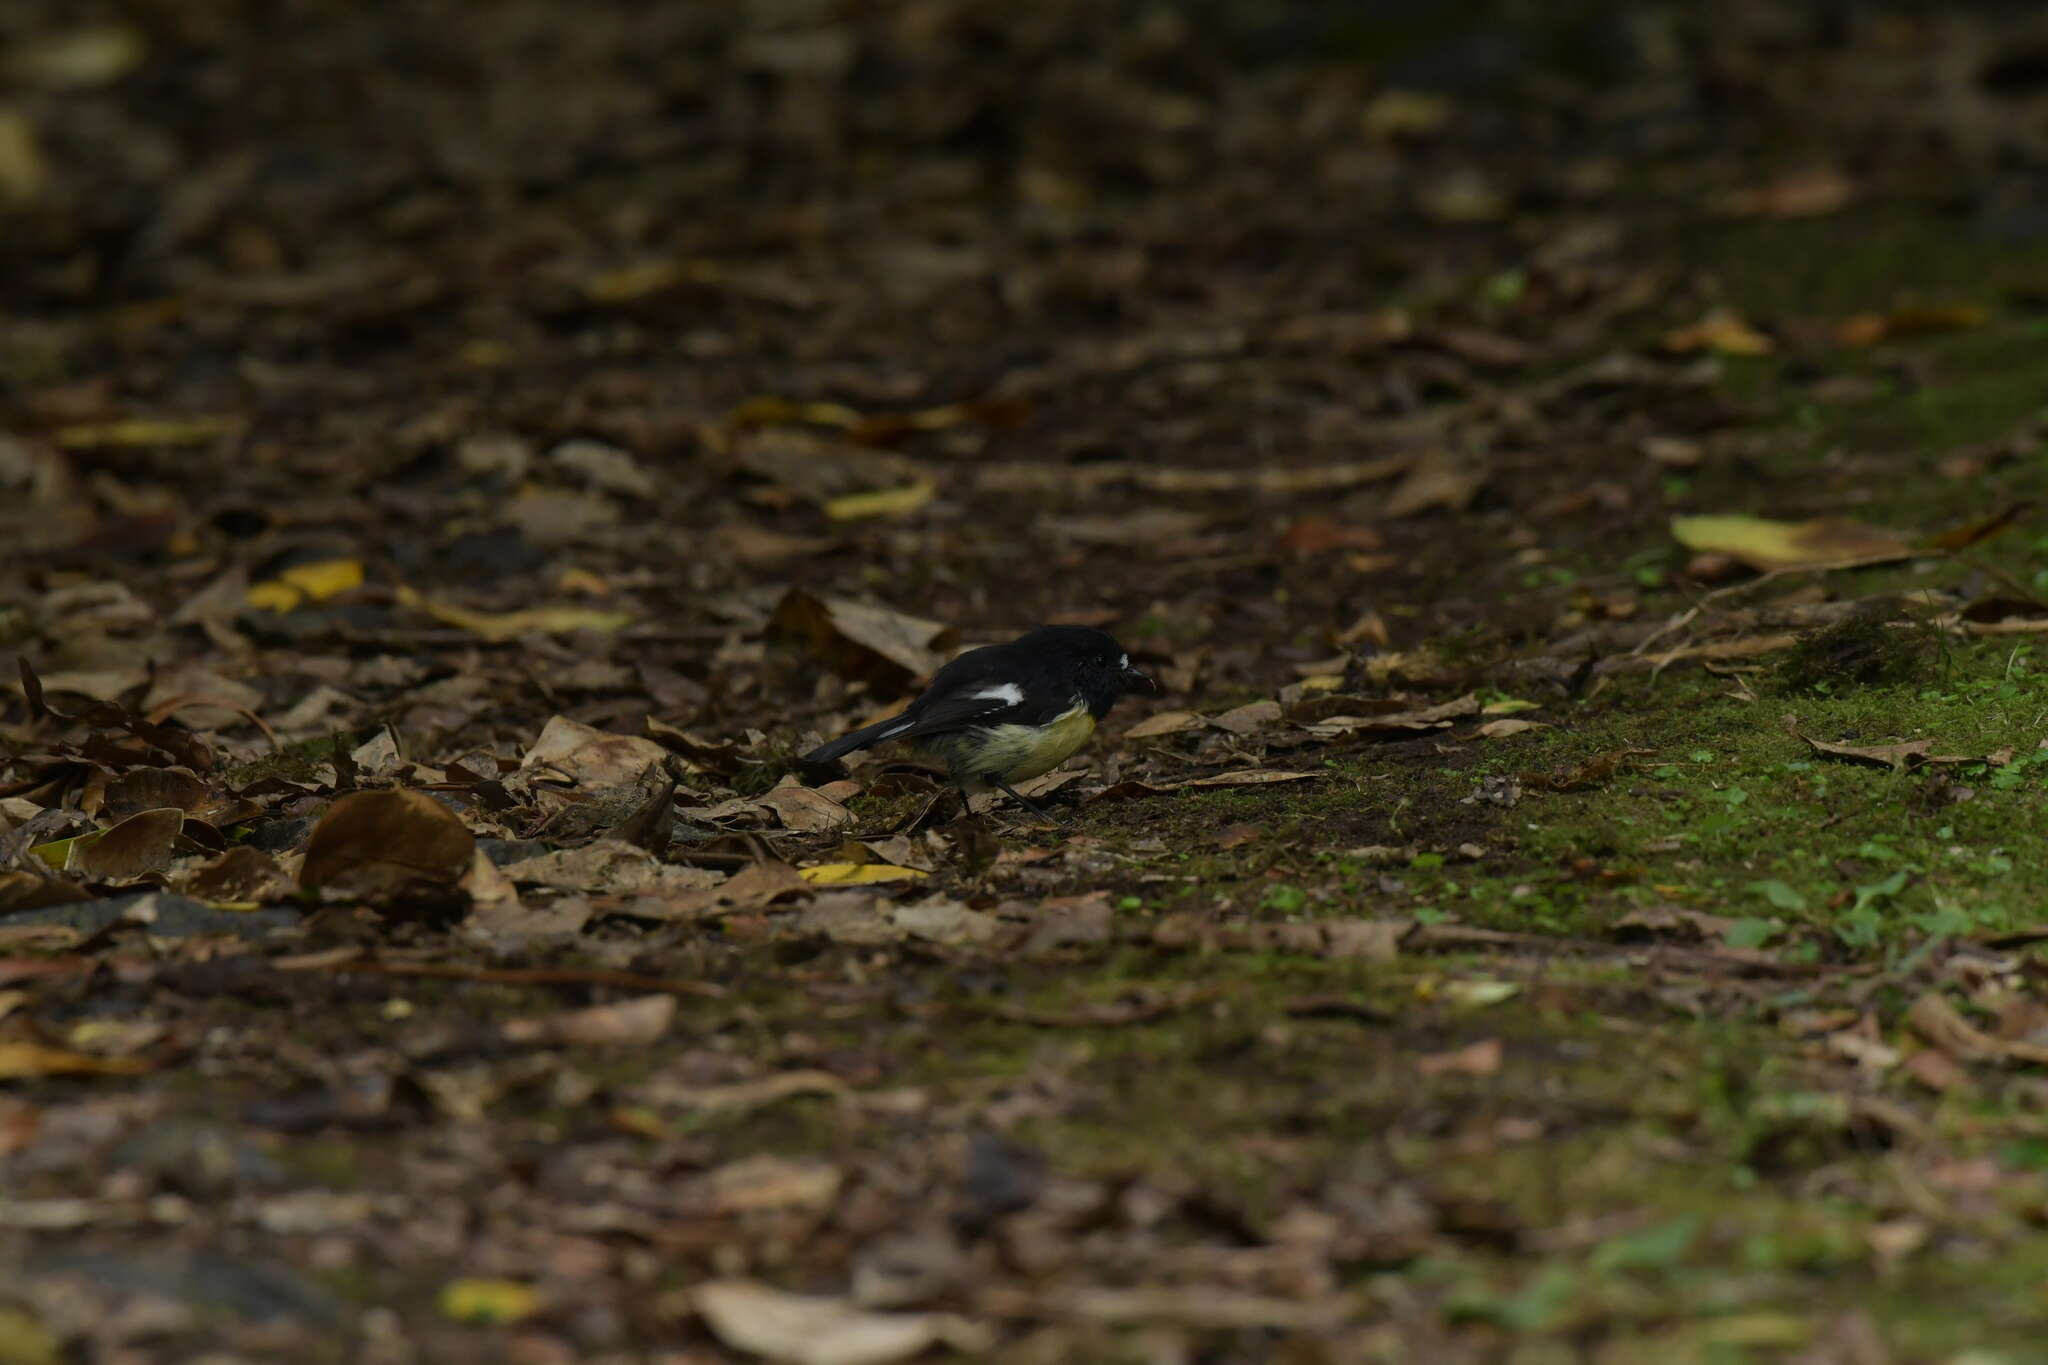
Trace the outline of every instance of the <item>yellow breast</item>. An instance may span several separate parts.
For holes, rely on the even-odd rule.
[[[1095,720],[1085,704],[1080,703],[1042,728],[1014,724],[990,727],[972,763],[972,771],[979,775],[993,775],[1013,784],[1043,774],[1063,763],[1086,743],[1095,728]]]

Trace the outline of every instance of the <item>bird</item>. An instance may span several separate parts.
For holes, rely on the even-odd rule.
[[[1150,676],[1132,665],[1128,653],[1110,634],[1084,626],[1040,626],[1012,641],[968,650],[939,669],[928,687],[900,713],[830,741],[803,756],[804,764],[824,764],[884,742],[909,742],[946,765],[966,810],[971,788],[984,785],[999,790],[1042,819],[1054,818],[1011,786],[1054,769],[1082,747],[1128,686],[1140,684],[1157,689]]]

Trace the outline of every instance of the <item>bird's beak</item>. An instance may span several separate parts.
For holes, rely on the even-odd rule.
[[[1132,666],[1125,666],[1120,673],[1121,680],[1126,687],[1142,685],[1148,690],[1156,693],[1160,690],[1154,679],[1142,670]]]

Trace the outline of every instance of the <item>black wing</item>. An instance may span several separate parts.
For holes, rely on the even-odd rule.
[[[1017,679],[1023,671],[1012,665],[1032,661],[1015,659],[1007,646],[990,646],[965,653],[939,670],[929,688],[899,715],[850,733],[804,756],[807,762],[826,762],[885,741],[906,741],[988,725],[1015,724],[1039,725],[1048,723],[1074,706],[1072,697],[1054,697]]]

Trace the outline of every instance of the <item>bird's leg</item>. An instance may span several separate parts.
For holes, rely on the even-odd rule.
[[[956,788],[961,800],[960,818],[971,818],[973,814],[970,795],[964,779],[956,777]]]
[[[987,779],[1002,792],[1040,818],[1057,825],[1065,823],[1014,790],[1008,783],[997,777],[990,775]]]

